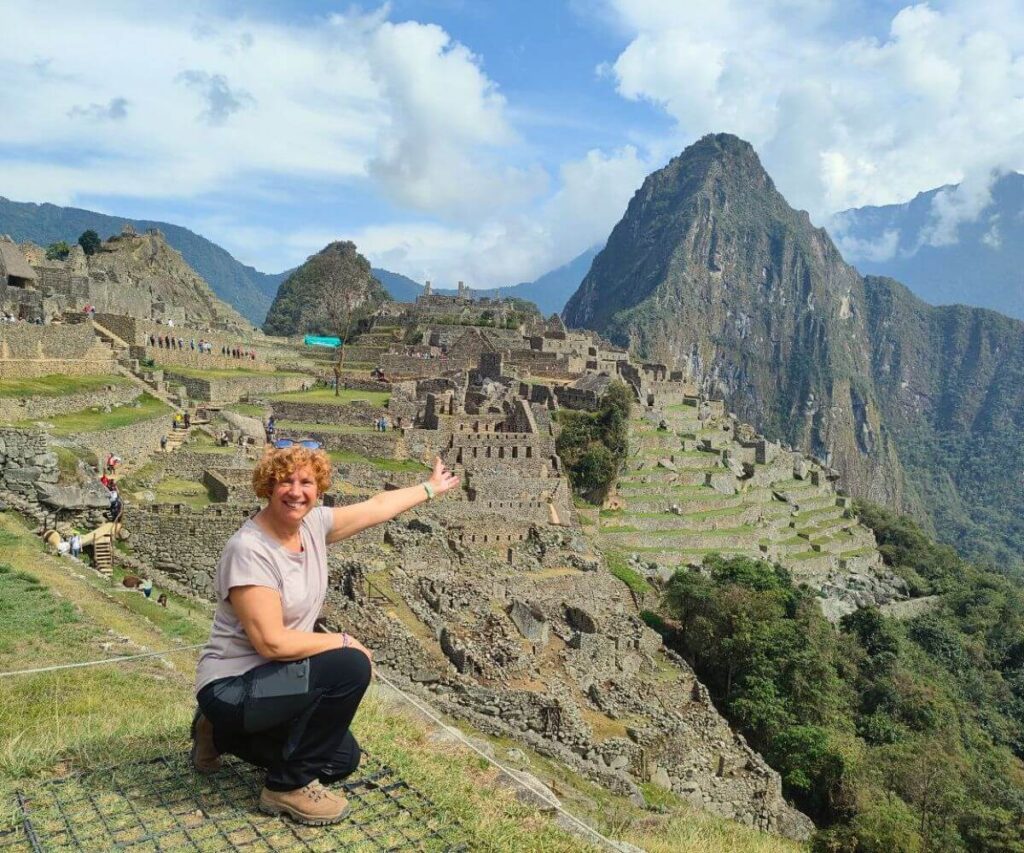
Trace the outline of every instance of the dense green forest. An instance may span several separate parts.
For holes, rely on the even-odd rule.
[[[824,619],[812,593],[795,585],[783,567],[745,558],[708,557],[702,571],[679,571],[667,586],[662,614],[648,614],[649,621],[693,667],[712,692],[719,708],[781,774],[786,792],[819,826],[814,848],[823,851],[1024,851],[1024,590],[1018,581],[965,562],[950,548],[930,541],[915,523],[876,506],[861,505],[857,513],[875,531],[885,561],[907,580],[916,594],[937,596],[931,610],[908,621],[894,621],[869,608],[844,617],[837,630]]]

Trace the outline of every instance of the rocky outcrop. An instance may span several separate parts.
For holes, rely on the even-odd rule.
[[[253,326],[233,308],[218,298],[207,284],[168,243],[160,231],[152,229],[141,236],[127,227],[121,234],[111,237],[92,255],[87,255],[75,244],[66,260],[48,259],[44,248],[27,243],[20,246],[38,276],[37,286],[44,296],[43,309],[48,317],[63,310],[81,311],[84,305],[91,304],[101,313],[174,321],[199,329],[218,329],[240,335],[252,335]]]

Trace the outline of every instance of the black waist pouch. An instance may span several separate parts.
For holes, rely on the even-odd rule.
[[[308,658],[297,661],[265,664],[251,671],[246,699],[244,705],[243,724],[246,732],[251,733],[263,731],[289,722],[303,713],[315,698],[310,692],[310,666]]]

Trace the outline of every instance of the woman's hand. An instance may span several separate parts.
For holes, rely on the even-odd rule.
[[[355,649],[365,654],[372,664],[373,662],[372,652],[351,635],[346,634],[347,640],[347,644],[342,647]]]
[[[435,460],[432,474],[428,481],[433,490],[435,496],[440,496],[450,490],[459,486],[460,482],[459,477],[453,474],[447,469],[439,456]]]

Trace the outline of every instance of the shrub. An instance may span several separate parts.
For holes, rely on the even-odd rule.
[[[92,229],[88,229],[79,236],[78,242],[87,256],[95,254],[100,248],[102,244],[101,240],[97,232]]]
[[[71,248],[67,242],[62,240],[50,244],[46,250],[46,258],[49,260],[65,260],[70,254]]]

